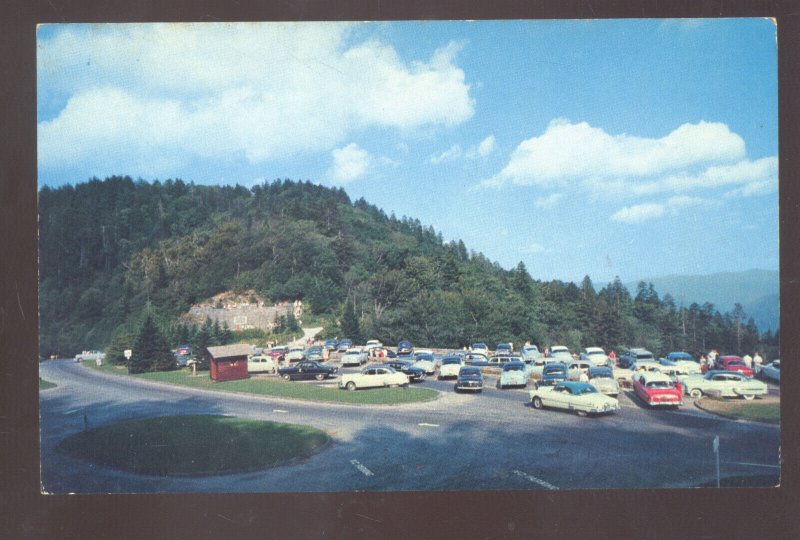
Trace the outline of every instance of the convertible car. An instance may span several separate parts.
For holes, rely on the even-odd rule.
[[[540,387],[529,392],[532,406],[537,409],[545,407],[559,408],[576,412],[579,416],[585,416],[589,414],[602,414],[609,413],[619,410],[619,403],[617,399],[601,394],[592,384],[568,381],[558,383],[553,387]]]
[[[747,400],[752,400],[755,396],[768,394],[768,386],[764,383],[747,377],[737,372],[717,370],[712,370],[702,375],[696,375],[680,378],[686,393],[694,398],[698,398],[707,393],[718,391],[722,397],[741,397]]]
[[[395,370],[389,366],[370,366],[365,368],[359,373],[342,375],[339,384],[339,388],[345,388],[350,391],[363,388],[399,386],[406,386],[410,383],[408,376]]]
[[[673,407],[677,407],[682,404],[682,389],[679,383],[674,383],[670,377],[661,373],[651,372],[647,372],[634,375],[633,380],[633,385],[634,393],[643,401],[651,407],[660,406]]]

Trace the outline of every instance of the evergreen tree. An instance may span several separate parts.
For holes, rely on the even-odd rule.
[[[176,368],[176,361],[166,341],[150,313],[147,313],[133,347],[133,353],[128,363],[128,373],[140,373],[171,370]]]
[[[286,315],[286,331],[294,333],[302,331],[302,330],[291,308]]]
[[[202,370],[206,370],[210,369],[210,358],[207,349],[207,347],[211,346],[211,332],[212,326],[210,318],[207,318],[204,324],[199,329],[196,334],[193,346],[194,355],[197,362],[197,369]]]
[[[355,343],[361,343],[363,340],[360,325],[352,302],[349,297],[345,302],[341,322],[340,324],[343,336],[350,339]]]
[[[222,328],[220,334],[221,345],[227,345],[233,342],[234,338],[233,333],[229,326],[227,321],[223,321]]]

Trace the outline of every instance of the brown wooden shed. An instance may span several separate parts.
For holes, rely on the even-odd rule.
[[[210,356],[210,378],[214,381],[223,381],[243,379],[248,379],[248,372],[247,359],[249,355],[253,354],[253,350],[249,345],[241,344],[236,345],[216,346],[207,348]]]

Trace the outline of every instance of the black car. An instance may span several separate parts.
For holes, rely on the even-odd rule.
[[[558,382],[567,381],[567,365],[560,363],[552,363],[550,364],[546,364],[543,369],[542,379],[538,384],[538,386],[555,386]]]
[[[338,368],[321,364],[315,361],[304,360],[290,366],[278,368],[278,374],[286,380],[309,379],[316,379],[320,381],[333,376],[337,373]]]
[[[398,343],[397,348],[397,355],[409,355],[413,352],[413,348],[411,342],[407,340],[403,340]]]
[[[474,391],[481,392],[483,387],[483,377],[479,368],[472,366],[465,366],[460,369],[457,380],[455,384],[455,391],[458,392],[462,390]]]
[[[388,362],[387,365],[402,373],[406,374],[409,378],[410,382],[424,381],[426,376],[424,369],[416,367],[410,362],[403,360],[393,360],[395,361]]]

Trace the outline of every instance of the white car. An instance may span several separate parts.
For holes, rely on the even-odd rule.
[[[758,395],[766,395],[769,387],[763,382],[749,378],[737,372],[718,370],[712,370],[703,375],[695,375],[679,378],[679,382],[684,386],[685,393],[695,398],[699,398],[704,394],[715,392],[719,392],[721,397],[742,397],[747,400],[751,400]]]
[[[106,353],[96,350],[85,350],[81,353],[76,355],[75,360],[76,362],[89,361],[98,361],[102,362],[106,357]]]
[[[608,356],[602,348],[596,347],[586,347],[580,356],[582,360],[587,361],[591,363],[596,366],[608,365]]]
[[[620,409],[618,400],[601,393],[592,384],[569,381],[562,381],[551,387],[541,386],[534,390],[529,391],[532,406],[536,409],[547,407],[559,408],[576,412],[580,417],[589,414],[601,414],[614,412]]]
[[[285,357],[287,362],[297,362],[305,359],[305,348],[301,346],[291,346]]]
[[[436,371],[437,365],[434,357],[432,353],[422,352],[418,351],[414,353],[416,360],[413,365],[424,370],[427,375],[433,375]]]
[[[569,350],[566,346],[554,345],[556,346],[551,347],[549,353],[549,357],[554,359],[559,362],[567,364],[574,360]]]
[[[342,353],[340,361],[342,367],[355,365],[360,366],[368,362],[368,358],[367,353],[358,348],[349,348],[343,355]]]
[[[365,349],[368,353],[371,349],[378,347],[383,347],[382,343],[378,340],[370,340],[366,342]]]
[[[580,381],[582,377],[587,377],[588,375],[589,368],[594,366],[590,362],[586,361],[573,361],[567,364],[568,368],[568,380],[576,381]],[[586,382],[587,378],[582,382]]]
[[[339,387],[352,391],[363,388],[401,386],[406,386],[410,383],[408,376],[388,366],[370,366],[365,368],[359,373],[342,375],[339,382]]]
[[[589,383],[593,385],[602,393],[613,397],[617,397],[620,391],[619,384],[614,378],[613,370],[607,366],[594,366],[589,369],[587,375]]]
[[[756,364],[755,376],[765,380],[769,379],[779,383],[780,381],[780,360],[776,359],[769,363],[760,366]]]
[[[523,360],[527,363],[534,360],[538,359],[542,356],[536,345],[524,345],[521,352],[521,356]]]
[[[525,364],[521,361],[514,361],[504,364],[498,383],[501,390],[508,386],[527,386],[529,378],[529,374]]]
[[[261,354],[263,355],[255,355],[248,357],[247,364],[248,373],[275,373],[278,367],[275,358],[271,356]]]
[[[447,378],[457,378],[460,368],[465,365],[462,357],[455,356],[444,357],[439,368],[438,380],[441,380]]]

